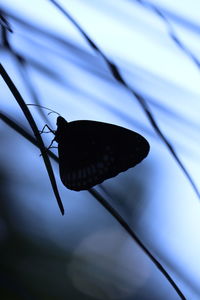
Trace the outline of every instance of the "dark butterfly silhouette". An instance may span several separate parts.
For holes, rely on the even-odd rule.
[[[59,116],[57,119],[57,130],[54,132],[55,136],[54,140],[58,143],[60,177],[64,185],[68,188],[75,191],[86,190],[102,182],[107,179],[115,176],[119,173],[124,171],[134,166],[142,161],[148,154],[150,147],[146,139],[139,134],[135,132],[116,125],[96,121],[82,120],[67,122],[63,117]]]

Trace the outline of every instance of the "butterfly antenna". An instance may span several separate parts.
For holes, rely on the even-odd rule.
[[[61,115],[57,112],[53,110],[43,106],[36,104],[25,104],[28,106],[34,106],[42,108],[51,111],[47,114],[50,115],[51,113],[55,113],[60,116]]]

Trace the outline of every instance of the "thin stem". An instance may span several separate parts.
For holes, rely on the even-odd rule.
[[[64,214],[64,208],[58,191],[56,182],[51,164],[48,155],[47,155],[45,146],[41,137],[39,133],[39,131],[35,122],[30,112],[21,95],[14,84],[11,79],[2,65],[1,63],[0,65],[0,73],[5,82],[22,110],[30,125],[32,129],[39,146],[47,171],[48,172],[52,187],[59,207],[62,214]]]

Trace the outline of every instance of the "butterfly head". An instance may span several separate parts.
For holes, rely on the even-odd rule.
[[[57,125],[58,129],[60,126],[61,128],[65,126],[66,126],[67,122],[68,123],[62,116],[58,116],[57,119]]]
[[[55,133],[55,141],[59,143],[62,138],[63,134],[66,130],[68,125],[68,123],[63,117],[59,116],[58,115],[57,122],[57,129]]]

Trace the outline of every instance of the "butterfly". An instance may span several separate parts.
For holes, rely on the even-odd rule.
[[[58,142],[59,167],[60,177],[63,184],[69,189],[77,191],[86,190],[96,185],[101,183],[105,180],[115,176],[120,173],[138,164],[148,155],[150,147],[148,142],[144,137],[137,133],[128,129],[115,125],[96,121],[82,120],[67,122],[63,117],[59,116],[57,119],[57,130],[52,132],[56,135],[53,141]]]

